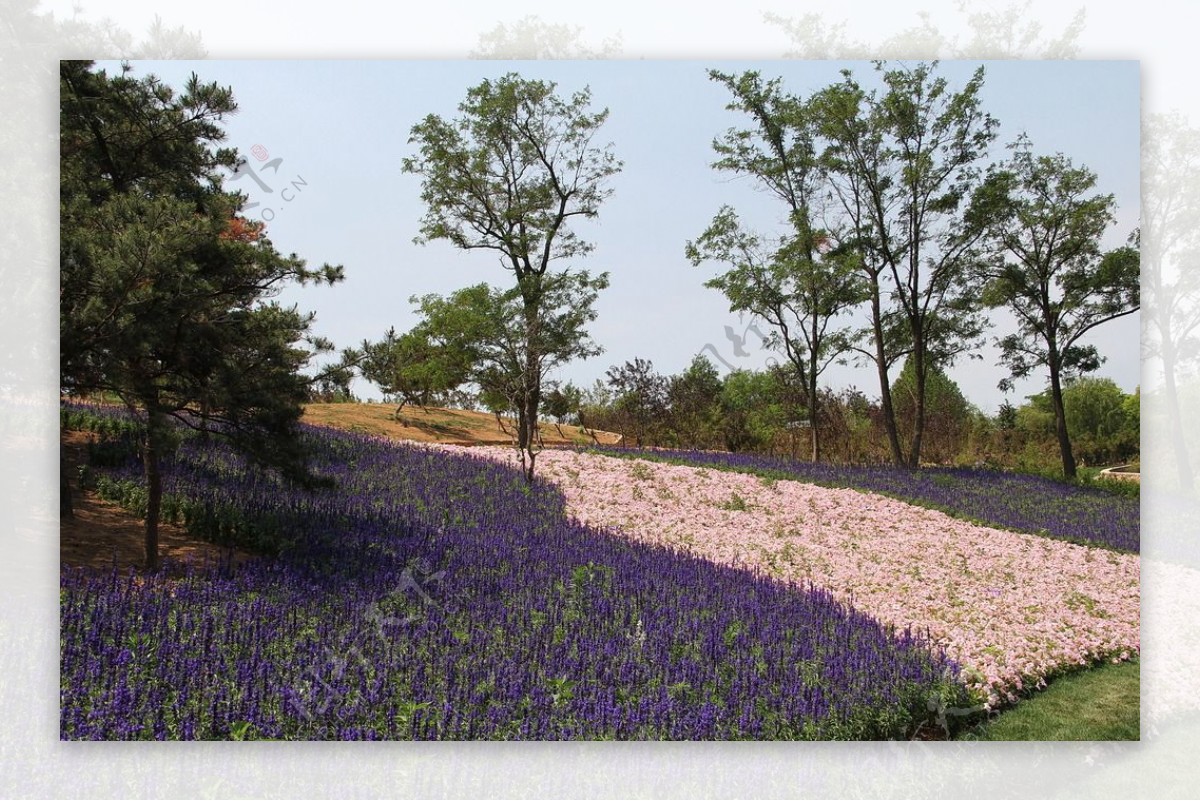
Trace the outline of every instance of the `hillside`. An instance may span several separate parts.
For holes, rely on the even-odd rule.
[[[511,418],[503,418],[503,430],[498,426],[495,415],[482,412],[432,407],[425,409],[405,405],[399,418],[395,416],[396,406],[392,404],[372,403],[316,403],[305,405],[303,422],[363,433],[421,442],[434,442],[463,445],[511,445],[515,424]],[[558,425],[542,424],[541,433],[546,446],[593,444],[593,439],[586,429],[571,425]],[[620,441],[620,435],[596,430],[595,437],[600,444],[614,444]]]

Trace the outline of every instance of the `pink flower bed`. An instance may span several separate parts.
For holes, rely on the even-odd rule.
[[[537,459],[538,471],[564,491],[569,513],[586,524],[612,529],[624,536],[686,550],[721,563],[757,569],[798,585],[811,581],[887,624],[928,632],[962,666],[969,686],[990,706],[1012,699],[1027,685],[1041,686],[1046,676],[1063,667],[1099,659],[1124,660],[1139,651],[1140,557],[980,526],[882,496],[787,481],[771,482],[749,475],[563,451],[545,451]],[[491,458],[516,461],[511,448],[473,448]]]

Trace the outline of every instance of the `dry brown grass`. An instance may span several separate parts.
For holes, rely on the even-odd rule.
[[[463,445],[507,445],[513,442],[514,420],[502,417],[500,426],[494,414],[446,408],[405,406],[397,419],[395,404],[315,403],[305,405],[303,422],[396,439]],[[620,435],[599,431],[595,432],[595,439],[585,430],[577,426],[546,424],[541,427],[542,440],[546,446],[564,445],[615,444],[620,440]]]

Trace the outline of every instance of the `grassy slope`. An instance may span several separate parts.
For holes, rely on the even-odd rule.
[[[1140,665],[1138,661],[1109,664],[1063,676],[1051,682],[1046,689],[1026,699],[991,720],[963,732],[958,739],[1003,741],[1022,740],[1068,740],[1072,741],[1137,740],[1140,736]]]
[[[504,430],[498,426],[495,415],[481,412],[431,407],[426,409],[406,405],[397,420],[395,404],[316,403],[305,405],[303,422],[334,427],[355,432],[421,442],[436,442],[461,445],[512,444],[513,420],[504,418]],[[545,445],[587,445],[595,442],[586,431],[577,426],[544,424],[541,431]],[[596,438],[602,444],[613,444],[619,439],[618,435],[597,431]]]

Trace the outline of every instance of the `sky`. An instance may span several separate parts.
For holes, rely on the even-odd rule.
[[[510,72],[555,82],[562,94],[590,88],[593,108],[608,108],[610,115],[599,135],[625,164],[596,220],[575,227],[596,250],[569,266],[610,273],[611,285],[595,304],[599,316],[589,329],[603,354],[562,368],[556,377],[588,388],[610,367],[640,356],[666,375],[680,372],[701,352],[720,369],[760,369],[781,357],[762,348],[748,316],[729,312],[725,297],[702,284],[722,270],[718,263],[694,266],[683,256],[686,242],[699,236],[723,204],[733,205],[747,224],[761,231],[777,230],[783,209],[746,180],[713,170],[713,138],[748,121],[725,108],[729,92],[706,76],[710,67],[733,73],[752,68],[782,80],[786,90],[805,95],[837,81],[846,67],[866,86],[875,86],[875,71],[869,62],[704,60],[598,61],[228,60],[133,62],[134,75],[154,74],[177,88],[191,75],[232,87],[240,111],[225,120],[226,144],[236,147],[257,170],[226,183],[249,196],[247,216],[268,221],[268,235],[280,252],[298,254],[311,264],[343,264],[347,279],[336,286],[289,289],[280,299],[316,313],[315,331],[342,348],[380,337],[390,327],[407,330],[418,320],[408,298],[429,293],[444,294],[482,281],[505,287],[513,280],[490,253],[461,251],[447,243],[413,244],[423,212],[419,176],[402,174],[401,161],[415,152],[408,133],[428,113],[452,118],[469,87]],[[1039,153],[1063,153],[1098,173],[1098,190],[1116,196],[1118,217],[1104,245],[1118,247],[1137,225],[1139,193],[1139,67],[1135,61],[942,61],[937,71],[958,89],[981,63],[986,69],[981,106],[1001,122],[993,156],[1003,158],[1005,144],[1026,132]],[[1100,372],[1130,393],[1139,383],[1138,318],[1134,315],[1102,326],[1090,340],[1109,358]],[[971,402],[992,414],[1004,399],[996,385],[1005,375],[991,346],[948,370]],[[853,386],[876,398],[880,389],[868,366],[832,366],[822,378],[835,390]],[[1022,383],[1006,398],[1017,404],[1047,383],[1038,377]],[[357,397],[379,399],[378,389],[359,378],[352,387]],[[996,312],[990,338],[1006,332],[1006,316]]]

